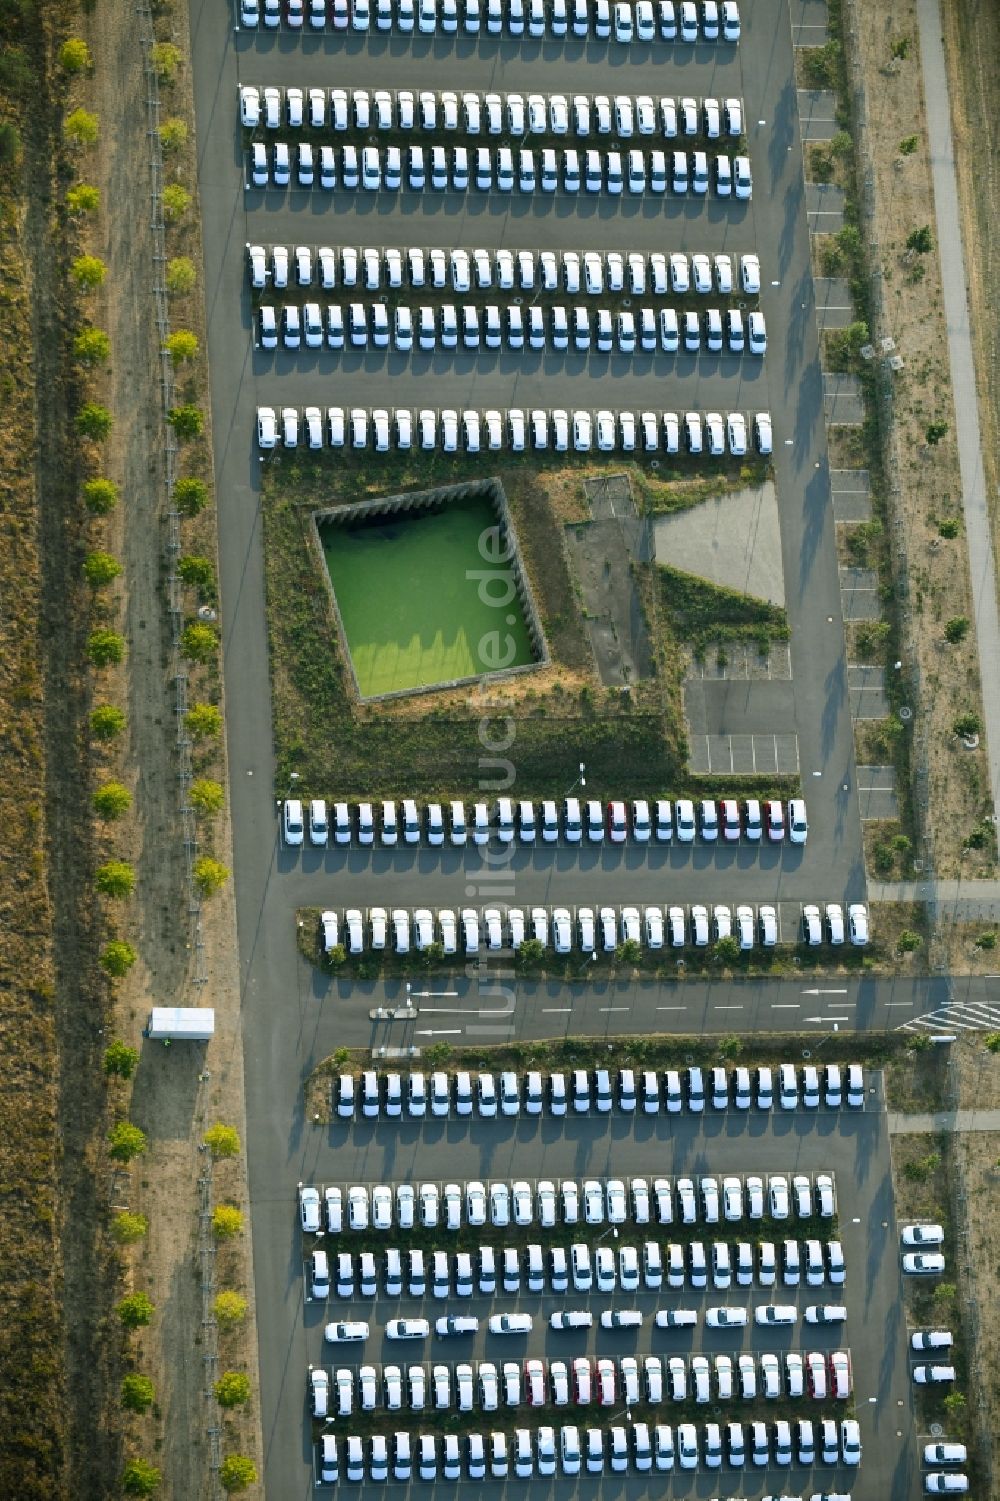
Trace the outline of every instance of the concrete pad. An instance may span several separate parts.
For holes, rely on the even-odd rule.
[[[682,512],[653,518],[654,560],[700,577],[714,584],[740,591],[782,607],[785,601],[778,506],[774,484],[770,483],[706,501]]]
[[[843,567],[839,569],[841,589],[843,614],[845,620],[877,619],[881,615],[877,574],[871,570],[856,568]]]
[[[702,680],[686,684],[684,693],[685,709],[690,729],[695,733],[718,734],[759,734],[769,735],[794,728],[794,691],[791,682],[769,681],[718,681]]]
[[[844,191],[836,185],[806,182],[806,206],[810,233],[835,233],[843,227],[845,198]]]
[[[863,719],[881,719],[888,715],[890,707],[885,686],[885,669],[879,666],[863,665],[848,665],[848,693],[852,718],[856,720]]]
[[[766,774],[795,775],[799,769],[798,740],[795,734],[710,735],[692,734],[689,738],[689,768],[694,774],[724,776]]]
[[[858,765],[857,770],[859,803],[862,821],[893,820],[899,817],[899,807],[896,792],[896,779],[895,768],[891,766],[870,766]]]
[[[797,90],[797,97],[801,136],[804,142],[819,142],[831,140],[837,133],[839,128],[836,118],[836,95],[832,91],[820,90]]]
[[[790,0],[789,8],[793,46],[819,46],[824,44],[828,37],[828,18],[825,0]]]
[[[820,329],[847,327],[853,320],[854,311],[847,280],[842,278],[814,277],[817,309],[817,321]]]
[[[725,644],[725,664],[720,665],[716,654],[710,653],[700,662],[692,662],[688,672],[688,679],[692,681],[700,678],[710,681],[761,680],[789,681],[792,677],[789,644],[783,641],[773,642],[767,655],[762,657],[756,643],[737,642]]]
[[[851,523],[867,521],[871,516],[870,477],[866,469],[833,469],[831,473],[831,488],[835,521]]]
[[[823,377],[825,413],[827,424],[860,426],[864,419],[864,407],[860,382],[855,375],[827,372],[823,371]]]

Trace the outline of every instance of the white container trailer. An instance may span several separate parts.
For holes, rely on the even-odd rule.
[[[206,1041],[214,1035],[214,1008],[157,1007],[152,1009],[144,1035],[152,1040],[165,1041],[181,1040],[196,1041]]]

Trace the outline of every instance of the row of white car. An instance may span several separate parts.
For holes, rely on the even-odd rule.
[[[344,1479],[352,1483],[420,1480],[424,1482],[540,1477],[614,1474],[700,1468],[741,1470],[750,1461],[756,1466],[859,1466],[862,1450],[859,1425],[855,1419],[826,1419],[815,1424],[810,1420],[740,1423],[736,1422],[668,1425],[638,1421],[605,1429],[541,1425],[537,1429],[517,1428],[511,1435],[501,1432],[438,1435],[397,1431],[391,1437],[323,1434],[318,1441],[317,1462],[318,1484],[332,1484]],[[329,1402],[329,1376],[316,1367],[310,1374],[313,1413]],[[850,1495],[825,1490],[804,1498],[781,1491],[780,1501],[851,1501]],[[767,1492],[762,1501],[779,1501],[779,1497]]]
[[[373,0],[320,0],[239,0],[242,27],[303,30],[307,13],[309,29],[359,33],[456,34],[542,38],[547,36],[610,39],[621,45],[662,41],[737,43],[742,27],[737,0],[654,0],[636,0],[634,7],[626,0]]]
[[[309,142],[276,141],[270,148],[260,140],[250,146],[250,181],[254,188],[279,187],[297,187],[370,192],[431,191],[464,193],[474,186],[477,192],[567,194],[607,192],[611,196],[652,194],[663,195],[670,191],[675,195],[707,195],[711,182],[717,197],[746,201],[752,197],[752,177],[749,156],[709,155],[703,151],[585,150],[547,148],[537,153],[527,148],[514,152],[512,148],[464,147],[424,147],[330,146],[315,147]]]
[[[491,1225],[496,1228],[559,1225],[584,1224],[689,1225],[789,1219],[833,1219],[837,1208],[833,1175],[823,1172],[815,1174],[758,1174],[697,1177],[657,1178],[651,1185],[646,1178],[583,1180],[582,1194],[575,1180],[468,1181],[463,1189],[458,1183],[421,1182],[416,1189],[410,1184],[368,1186],[364,1184],[325,1188],[326,1226],[328,1233],[406,1230],[440,1228],[448,1232]]]
[[[369,291],[426,288],[451,291],[459,295],[491,290],[596,295],[664,296],[694,293],[729,295],[734,291],[734,257],[724,253],[651,252],[520,250],[370,247],[288,246],[246,244],[249,284],[255,290],[313,286],[326,290],[357,287]],[[760,292],[760,265],[756,253],[738,255],[738,285],[748,297]]]
[[[699,948],[734,939],[739,953],[751,952],[756,945],[772,949],[778,942],[777,910],[772,904],[761,904],[756,913],[751,905],[695,905],[569,907],[417,909],[370,907],[320,911],[319,932],[321,951],[325,956],[340,948],[353,957],[367,952],[430,953],[439,944],[441,957],[518,950],[527,939],[560,956],[601,953],[627,959],[623,946],[650,950]],[[806,946],[843,945],[846,931],[852,945],[862,947],[868,943],[867,909],[860,903],[848,905],[846,930],[842,904],[827,903],[824,915],[816,903],[802,907],[800,941]]]
[[[784,1288],[806,1287],[843,1286],[846,1273],[841,1242],[811,1239],[801,1242],[791,1238],[778,1242],[712,1242],[666,1243],[648,1241],[640,1247],[625,1244],[616,1252],[606,1244],[544,1247],[531,1243],[522,1250],[481,1245],[477,1252],[403,1251],[391,1246],[384,1253],[340,1251],[334,1254],[332,1271],[325,1249],[312,1252],[311,1297],[322,1302],[333,1290],[345,1300],[403,1296],[405,1260],[408,1271],[406,1286],[411,1296],[424,1297],[429,1285],[435,1300],[489,1296],[520,1293],[523,1274],[528,1293],[596,1292],[602,1295],[656,1291],[662,1287],[704,1289],[727,1291],[733,1287],[775,1287],[779,1279]],[[762,1326],[795,1324],[798,1315],[794,1305],[763,1305],[755,1310],[755,1322]],[[521,1335],[531,1329],[531,1315],[517,1313],[494,1316],[491,1333]],[[368,1337],[365,1325],[330,1323],[326,1334],[329,1341]],[[642,1312],[628,1309],[611,1312],[609,1327],[634,1327],[642,1324]],[[715,1327],[746,1325],[746,1309],[720,1310]],[[406,1329],[395,1337],[425,1337]]]
[[[437,1411],[494,1411],[518,1407],[613,1406],[620,1401],[631,1407],[641,1402],[656,1406],[668,1400],[706,1404],[711,1401],[798,1399],[807,1395],[814,1400],[848,1400],[853,1387],[849,1351],[816,1352],[752,1355],[743,1352],[735,1361],[728,1354],[661,1357],[657,1355],[562,1359],[529,1358],[524,1361],[437,1363],[429,1368],[422,1364],[334,1368],[332,1402],[335,1417],[348,1417],[357,1411],[424,1411],[430,1405]]]
[[[280,342],[285,349],[376,350],[403,352],[445,350],[532,350],[581,353],[593,350],[600,354],[679,353],[682,337],[684,353],[732,353],[763,357],[767,345],[765,319],[759,310],[744,315],[738,308],[677,311],[647,307],[614,313],[609,309],[557,304],[545,309],[535,304],[524,310],[519,306],[455,304],[388,307],[384,300],[369,304],[286,303],[279,309],[269,303],[258,306],[255,347],[273,352]]]
[[[331,448],[380,453],[420,450],[467,455],[488,452],[618,452],[650,455],[687,453],[695,456],[724,457],[748,454],[747,418],[742,412],[722,413],[545,409],[436,409],[341,407],[319,407],[257,407],[257,441],[261,452],[297,448],[300,444],[312,450]],[[752,445],[759,455],[771,455],[773,442],[770,412],[752,414]]]
[[[475,1100],[480,1118],[540,1117],[546,1110],[554,1118],[566,1117],[571,1103],[574,1114],[604,1113],[680,1114],[685,1107],[698,1115],[709,1105],[713,1112],[771,1110],[775,1103],[775,1070],[768,1066],[728,1068],[718,1065],[706,1070],[694,1065],[683,1070],[621,1069],[574,1070],[569,1080],[559,1071],[547,1075],[530,1070],[522,1077],[512,1070],[499,1073],[499,1090],[494,1074],[478,1074],[475,1091],[471,1072],[411,1071],[405,1076],[366,1069],[359,1077],[343,1072],[333,1082],[333,1104],[338,1120],[397,1118],[472,1118]],[[864,1107],[864,1074],[861,1064],[821,1066],[781,1064],[777,1071],[777,1101],[781,1111],[831,1109]],[[654,1184],[658,1212],[671,1201],[659,1199],[660,1178]]]
[[[550,843],[623,845],[630,841],[638,845],[672,843],[693,844],[699,836],[703,844],[740,842],[803,845],[808,841],[808,811],[803,798],[777,799],[665,799],[603,800],[566,797],[560,803],[546,798],[539,803],[502,796],[493,803],[474,802],[470,819],[463,800],[418,804],[415,799],[385,800],[378,804],[312,799],[308,802],[308,843],[315,847],[357,845],[371,848],[376,842],[376,806],[379,844],[385,847],[426,845],[433,847],[489,844],[494,837],[500,845]],[[306,813],[301,799],[286,799],[282,806],[282,841],[287,848],[306,843]]]
[[[302,129],[346,131],[438,131],[471,135],[547,136],[588,138],[593,134],[627,139],[636,136],[734,138],[743,136],[743,101],[735,97],[720,99],[642,95],[535,94],[434,91],[343,89],[241,85],[239,91],[241,124],[248,129]]]

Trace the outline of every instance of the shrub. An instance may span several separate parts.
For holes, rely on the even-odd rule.
[[[924,225],[911,231],[906,240],[906,248],[921,254],[929,253],[933,248],[934,242],[930,226]]]
[[[949,618],[945,626],[945,639],[952,644],[957,644],[964,640],[968,633],[970,622],[966,616]]]
[[[938,532],[941,537],[947,539],[954,539],[960,534],[961,524],[959,518],[955,517],[945,517],[938,521]]]
[[[185,727],[194,740],[199,740],[217,736],[221,733],[223,722],[221,712],[217,706],[205,703],[200,703],[192,706],[185,715]]]
[[[238,1155],[241,1149],[240,1137],[236,1129],[218,1121],[206,1131],[203,1140],[214,1159],[232,1158]]]
[[[853,259],[858,257],[862,250],[862,240],[860,231],[856,225],[846,225],[836,234],[836,242],[845,255]]]
[[[939,420],[929,424],[925,430],[925,440],[929,446],[937,446],[947,434],[949,430],[949,426],[947,422]]]
[[[202,596],[214,597],[216,592],[216,579],[215,566],[211,559],[192,555],[179,558],[177,566],[178,572],[185,585],[196,588]]]
[[[515,964],[522,969],[536,967],[541,964],[544,957],[544,948],[540,941],[532,938],[524,940],[517,950],[515,958]]]
[[[192,783],[189,794],[191,804],[200,816],[214,816],[221,812],[224,805],[224,790],[221,784],[212,779],[197,779]]]
[[[919,136],[914,134],[902,139],[899,144],[899,151],[901,155],[908,156],[915,153],[919,144]]]
[[[75,357],[84,365],[93,366],[107,361],[110,355],[110,339],[105,331],[90,326],[81,330],[74,338],[73,347]]]
[[[165,347],[175,365],[192,360],[197,356],[199,347],[197,337],[190,330],[178,330],[168,335]]]
[[[95,739],[105,742],[112,740],[124,731],[127,722],[125,712],[116,706],[102,705],[93,710],[90,717],[90,730]]]
[[[346,961],[347,957],[346,947],[343,944],[339,943],[332,946],[324,955],[324,961],[328,968],[335,970],[342,968]]]
[[[100,205],[100,191],[96,186],[89,184],[79,184],[67,190],[66,199],[67,207],[72,214],[79,215],[96,213]]]
[[[1000,1053],[1000,1033],[993,1032],[985,1035],[984,1042],[987,1049],[992,1053]]]
[[[225,1408],[233,1408],[248,1401],[250,1394],[250,1379],[245,1373],[236,1371],[225,1371],[214,1384],[214,1393],[219,1405]]]
[[[208,502],[208,490],[204,482],[194,477],[185,477],[177,480],[174,486],[173,496],[174,504],[180,513],[189,516],[195,516],[203,510]]]
[[[132,1123],[127,1121],[117,1122],[108,1133],[109,1155],[116,1161],[127,1163],[135,1157],[144,1153],[147,1146],[147,1140],[144,1132]]]
[[[740,1056],[742,1051],[743,1043],[742,1039],[736,1035],[731,1035],[723,1039],[720,1045],[719,1050],[720,1056],[728,1060],[732,1060]]]
[[[112,1223],[112,1235],[118,1245],[128,1245],[136,1243],[144,1237],[148,1230],[148,1221],[144,1215],[127,1211],[122,1211],[116,1215]]]
[[[131,793],[123,784],[110,780],[95,791],[92,800],[95,811],[101,818],[111,821],[120,817],[130,808],[132,801]]]
[[[216,1295],[213,1305],[213,1309],[217,1323],[223,1330],[231,1330],[243,1322],[247,1311],[247,1300],[239,1294],[228,1289]]]
[[[95,875],[95,883],[101,894],[120,899],[130,897],[134,888],[135,875],[131,865],[123,861],[114,859],[107,862],[97,868]]]
[[[194,878],[197,888],[202,896],[208,898],[217,892],[229,878],[229,871],[222,863],[209,856],[202,856],[194,864]]]
[[[125,651],[125,640],[120,634],[106,627],[99,627],[92,631],[88,638],[88,656],[95,667],[103,667],[119,664],[123,659]]]
[[[181,641],[182,651],[189,660],[201,663],[209,662],[215,654],[218,642],[217,633],[213,627],[203,622],[189,622],[183,629]]]
[[[99,124],[97,116],[81,108],[77,108],[64,120],[64,134],[71,145],[81,147],[93,145],[98,140]]]
[[[966,1405],[966,1399],[963,1393],[957,1392],[952,1392],[943,1398],[943,1407],[952,1418],[960,1418],[964,1412]]]
[[[834,87],[837,81],[839,60],[841,51],[840,44],[832,39],[821,47],[806,49],[804,68],[808,81],[817,87]]]
[[[159,137],[162,149],[169,152],[181,150],[186,144],[188,137],[188,130],[185,121],[177,117],[170,117],[161,123],[158,129]]]
[[[227,1240],[241,1234],[243,1226],[243,1217],[239,1209],[232,1205],[222,1204],[215,1207],[212,1216],[212,1227],[214,1236],[218,1240]]]
[[[719,939],[714,946],[714,956],[722,963],[731,964],[738,961],[740,956],[740,950],[738,942],[733,936],[729,935]]]
[[[102,405],[92,402],[86,402],[77,414],[75,423],[78,434],[96,441],[102,441],[107,438],[111,430],[113,421],[110,411]]]
[[[112,555],[102,550],[96,550],[88,554],[83,564],[83,572],[92,589],[104,588],[122,573],[122,564]]]
[[[84,502],[92,514],[103,515],[113,510],[117,504],[119,496],[118,486],[113,482],[104,478],[95,478],[86,482],[83,487]]]
[[[124,976],[137,960],[137,953],[133,946],[124,940],[113,940],[106,944],[101,954],[100,963],[107,974],[113,978],[120,978]]]
[[[152,1405],[155,1399],[155,1388],[150,1378],[132,1372],[123,1378],[121,1385],[121,1405],[123,1409],[137,1413],[145,1413]]]
[[[142,1458],[132,1458],[126,1463],[122,1478],[122,1489],[128,1496],[149,1497],[154,1495],[161,1482],[161,1471]]]
[[[831,154],[841,159],[848,159],[853,149],[852,137],[848,131],[839,130],[829,142],[829,150]]]
[[[84,289],[91,290],[101,286],[105,279],[107,271],[106,263],[98,257],[90,255],[81,255],[74,260],[71,267],[71,273],[77,285]]]
[[[168,292],[177,295],[189,293],[195,287],[196,277],[196,270],[193,262],[189,257],[182,256],[171,259],[167,264],[165,274],[165,281]]]
[[[105,1050],[104,1061],[105,1074],[110,1077],[119,1077],[126,1080],[131,1078],[139,1061],[139,1051],[120,1040],[113,1040]]]
[[[904,929],[899,935],[896,946],[899,953],[907,953],[916,951],[921,945],[922,941],[920,935],[912,930]]]
[[[10,121],[0,122],[0,165],[11,166],[16,162],[21,150],[21,138],[16,126]],[[8,57],[12,54],[8,53]]]
[[[172,183],[165,187],[162,196],[163,211],[165,219],[169,222],[175,222],[185,214],[190,205],[190,195],[184,187],[177,183]]]
[[[118,1317],[125,1329],[134,1329],[148,1325],[155,1311],[155,1306],[145,1292],[137,1292],[128,1295],[121,1300],[117,1306]]]
[[[182,59],[182,52],[175,44],[168,42],[156,42],[150,50],[150,58],[160,82],[169,83],[173,81]]]
[[[233,1454],[223,1458],[218,1474],[219,1482],[227,1492],[232,1493],[245,1490],[257,1481],[257,1471],[253,1462],[248,1456]]]
[[[952,724],[953,733],[957,736],[963,738],[970,738],[979,734],[982,729],[982,722],[980,716],[975,711],[968,711],[956,717]]]
[[[626,939],[615,949],[615,958],[617,963],[621,965],[634,965],[640,962],[642,957],[641,947],[635,939]]]
[[[171,409],[167,418],[177,437],[183,440],[196,438],[202,434],[204,427],[204,418],[200,409],[192,404],[186,404]]]
[[[88,69],[93,65],[89,49],[85,41],[78,38],[71,38],[62,44],[59,54],[60,65],[64,72],[70,75],[75,75]]]
[[[925,1183],[930,1180],[940,1164],[940,1157],[938,1153],[933,1152],[922,1158],[906,1163],[903,1168],[903,1175],[909,1182]],[[927,1034],[917,1034],[922,1037]]]

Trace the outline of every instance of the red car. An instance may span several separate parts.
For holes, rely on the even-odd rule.
[[[737,800],[731,799],[727,799],[719,801],[719,811],[720,821],[724,842],[739,842],[742,833],[739,805]]]
[[[765,824],[767,832],[767,837],[770,842],[783,842],[785,835],[785,826],[783,808],[781,800],[767,800],[764,805]]]
[[[628,827],[624,802],[615,801],[608,804],[607,818],[608,838],[613,843],[624,843],[627,837]]]

